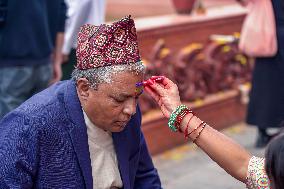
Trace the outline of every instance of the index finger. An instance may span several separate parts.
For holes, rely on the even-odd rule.
[[[165,76],[153,76],[149,79],[154,80],[157,82],[162,82],[165,78]]]
[[[162,86],[166,89],[170,89],[174,84],[171,80],[164,76],[153,76],[149,79],[152,79],[156,81],[157,81],[158,78],[159,80],[158,79],[159,82],[157,83],[164,85]]]

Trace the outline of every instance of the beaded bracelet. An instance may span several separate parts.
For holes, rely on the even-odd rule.
[[[190,135],[194,132],[203,124],[204,124],[204,121],[202,121],[199,125],[194,128],[190,133],[188,133],[188,129],[187,128],[187,133],[185,137],[188,138],[189,138]]]
[[[170,117],[168,124],[171,130],[175,132],[177,131],[177,128],[174,126],[176,121],[176,117],[179,116],[177,115],[181,113],[181,111],[187,108],[185,105],[181,105],[177,107],[175,111],[174,110]]]
[[[199,125],[192,130],[188,135],[190,135],[194,132],[200,127],[202,126],[200,125],[202,125],[206,122],[202,121]]]
[[[172,131],[177,132],[177,129],[174,125],[176,121],[176,118],[181,112],[182,111],[188,107],[184,105],[181,105],[177,107],[171,114],[169,119],[168,124],[169,127]]]
[[[201,129],[196,137],[193,141],[194,144],[199,137],[206,126],[208,124],[204,123]]]
[[[181,124],[182,121],[185,115],[189,114],[187,113],[192,113],[192,110],[191,110],[187,108],[186,108],[182,110],[180,114],[178,114],[178,116],[176,118],[176,122],[177,124]]]
[[[176,129],[180,132],[182,132],[180,126],[181,123],[183,119],[187,114],[192,113],[193,113],[192,110],[191,110],[187,108],[183,110],[182,111],[180,114],[179,113],[176,119],[176,121],[174,125]]]

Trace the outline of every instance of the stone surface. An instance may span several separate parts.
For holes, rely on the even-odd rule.
[[[229,175],[221,168],[214,162],[203,152],[194,145],[190,143],[184,145],[163,153],[157,156],[154,156],[154,163],[160,175],[164,189],[210,189],[214,188],[223,189],[246,189],[245,184],[238,181]],[[223,131],[227,136],[229,136],[242,145],[254,155],[259,156],[263,156],[264,152],[264,149],[254,149],[254,144],[256,136],[256,129],[253,127],[248,127],[243,123],[241,123]]]

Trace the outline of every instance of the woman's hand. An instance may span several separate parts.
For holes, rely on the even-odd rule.
[[[145,85],[145,91],[157,102],[160,107],[163,114],[168,118],[169,118],[171,114],[181,103],[178,89],[177,85],[167,78],[162,76],[152,76],[149,80],[149,81],[147,85]],[[164,78],[161,80],[157,80],[157,82],[155,82],[156,78]]]

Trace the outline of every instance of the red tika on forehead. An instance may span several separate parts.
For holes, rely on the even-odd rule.
[[[78,35],[78,44],[76,52],[77,62],[77,68],[81,70],[89,69],[98,67],[114,65],[135,63],[141,60],[139,53],[138,47],[136,30],[134,20],[128,16],[110,25],[103,24],[99,26],[96,26],[88,24],[82,26]]]

